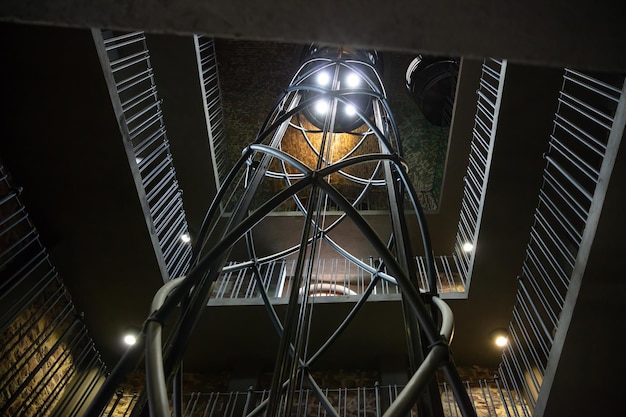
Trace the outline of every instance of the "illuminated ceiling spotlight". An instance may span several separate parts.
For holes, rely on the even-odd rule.
[[[123,341],[126,345],[131,346],[137,343],[137,337],[139,333],[138,329],[134,327],[130,327],[126,329],[126,330],[123,337]]]
[[[356,109],[353,105],[349,104],[347,105],[345,105],[344,110],[346,115],[351,116],[355,115],[356,113]]]
[[[347,86],[351,88],[355,88],[359,86],[361,81],[360,77],[354,72],[349,72],[347,76],[346,77],[346,82]]]
[[[315,112],[320,115],[325,115],[328,111],[330,106],[328,100],[318,100],[315,104]]]
[[[180,238],[183,243],[187,243],[191,242],[191,236],[188,232],[184,232],[186,233],[181,234]]]
[[[474,245],[470,242],[465,242],[462,247],[463,251],[466,252],[470,252],[474,249]]]
[[[124,343],[127,345],[131,346],[135,344],[136,342],[136,336],[132,334],[126,334],[123,339]]]
[[[330,76],[328,72],[327,71],[323,71],[318,74],[316,78],[317,83],[321,86],[325,86],[329,84],[330,80]]]
[[[509,334],[508,330],[503,328],[501,328],[494,330],[491,334],[491,338],[494,344],[498,347],[503,348],[507,346],[509,342]]]

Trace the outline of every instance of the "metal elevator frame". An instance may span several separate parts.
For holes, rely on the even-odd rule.
[[[376,52],[329,47],[311,46],[301,66],[267,118],[254,141],[243,150],[241,157],[224,181],[207,213],[195,246],[190,270],[185,277],[176,278],[165,284],[157,294],[137,343],[127,351],[110,375],[90,408],[92,414],[104,408],[121,380],[139,361],[145,348],[147,397],[151,416],[167,416],[170,412],[166,387],[179,369],[192,333],[235,244],[245,244],[249,257],[249,267],[256,279],[260,279],[259,267],[262,263],[292,257],[297,261],[284,321],[280,319],[264,291],[261,295],[280,340],[269,397],[246,415],[289,415],[296,401],[294,393],[305,385],[312,390],[330,415],[338,415],[308,371],[315,362],[350,323],[373,289],[373,284],[326,342],[311,354],[306,341],[316,294],[308,292],[321,245],[327,245],[339,255],[365,269],[372,268],[343,248],[340,236],[332,234],[342,222],[350,222],[369,243],[382,261],[374,273],[376,278],[395,282],[401,290],[413,373],[407,385],[385,413],[385,417],[405,415],[417,402],[419,411],[441,410],[440,398],[435,394],[433,382],[436,371],[441,367],[464,416],[476,415],[450,355],[449,346],[453,331],[452,313],[436,292],[436,274],[427,226],[417,195],[408,177],[398,132],[377,67]],[[302,229],[298,244],[267,255],[255,246],[254,229],[265,217],[286,201],[293,201],[302,215]],[[356,207],[364,195],[381,189],[387,201],[392,234],[383,241]],[[424,249],[430,292],[420,294],[417,269],[409,238],[406,205],[411,206],[417,220]],[[166,343],[160,341],[163,323],[178,312],[178,317]],[[344,212],[332,221],[326,217],[325,206],[330,200]],[[341,155],[335,147],[339,142],[349,149]],[[321,73],[329,74],[329,81],[319,82]],[[306,152],[313,155],[313,161],[303,162]],[[315,112],[320,120],[310,120]],[[430,389],[434,395],[422,395]]]

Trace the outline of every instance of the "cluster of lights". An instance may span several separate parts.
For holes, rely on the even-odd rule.
[[[374,108],[373,103],[380,92],[378,82],[378,72],[382,70],[382,61],[377,51],[369,51],[339,47],[311,44],[305,47],[301,56],[302,61],[303,77],[296,79],[297,84],[304,86],[300,103],[305,101],[312,104],[302,110],[304,118],[311,124],[320,129],[328,129],[333,133],[342,133],[351,132],[363,126],[373,115]],[[332,123],[328,123],[327,119],[332,113]]]
[[[348,71],[346,74],[342,74],[342,84],[351,89],[358,87],[361,83],[361,77],[356,73],[352,71]],[[331,102],[327,99],[321,99],[314,103],[313,108],[315,115],[322,117],[326,115],[331,109]],[[316,84],[322,87],[330,87],[332,79],[332,72],[329,70],[325,70],[319,72],[314,78]],[[339,108],[346,116],[351,117],[355,116],[357,112],[356,106],[352,104],[340,104]]]
[[[315,103],[314,108],[316,113],[321,116],[325,115],[329,111],[330,107],[328,100],[320,100]],[[343,110],[346,115],[350,116],[354,116],[356,113],[356,109],[354,105],[348,104],[343,106]]]
[[[355,73],[351,71],[344,77],[346,85],[350,88],[355,88],[359,86],[361,82],[361,78]],[[328,86],[331,81],[330,71],[322,71],[317,75],[316,80],[317,84],[324,87]],[[330,107],[328,100],[320,100],[315,103],[315,112],[320,115],[325,115],[329,111]],[[344,106],[344,112],[349,116],[354,116],[356,113],[356,109],[353,105],[349,104]]]
[[[361,82],[361,77],[354,72],[350,71],[347,75],[344,76],[344,82],[348,88],[355,88],[359,86]],[[321,71],[316,77],[316,81],[319,86],[325,87],[329,86],[331,80],[331,76],[329,71]]]

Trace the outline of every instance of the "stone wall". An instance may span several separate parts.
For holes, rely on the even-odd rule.
[[[226,131],[227,152],[226,161],[230,169],[241,155],[242,149],[255,139],[259,129],[282,91],[289,83],[291,77],[298,68],[301,46],[295,44],[217,39],[216,48]]]
[[[0,335],[0,412],[7,416],[46,416],[52,410],[63,394],[62,380],[73,372],[72,359],[67,350],[66,344],[59,342],[60,335],[67,331],[72,322],[58,319],[67,300],[58,298],[59,283],[52,278],[50,264],[40,254],[41,247],[33,228],[10,184],[11,178],[10,173],[4,173],[0,165],[0,236],[0,272],[3,302],[0,308],[0,317],[3,331]],[[44,290],[34,300],[26,295],[38,288]],[[35,268],[30,261],[36,258],[39,262]],[[54,302],[50,301],[55,296]]]
[[[124,417],[128,416],[135,406],[145,388],[145,373],[142,369],[138,369],[128,375],[122,384],[120,384],[116,393],[111,399],[105,410],[104,415],[112,417]],[[189,396],[195,393],[226,392],[230,376],[228,372],[221,372],[210,374],[188,373],[183,373],[183,393]]]
[[[2,300],[0,304],[0,406],[0,414],[13,417],[48,416],[62,406],[68,409],[82,406],[84,387],[89,386],[103,375],[104,368],[95,349],[63,283],[54,269],[31,221],[14,190],[10,173],[5,173],[0,162],[0,284]],[[67,398],[70,392],[75,398]]]
[[[281,93],[289,84],[292,77],[299,67],[303,44],[216,39],[216,50],[222,97],[223,111],[226,130],[226,167],[231,168],[240,156],[242,149],[255,139],[259,129]],[[392,112],[397,123],[403,144],[405,159],[410,167],[409,175],[426,210],[436,210],[439,198],[447,149],[449,129],[431,125],[422,114],[407,92],[405,86],[405,75],[407,67],[415,55],[395,52],[385,52],[383,58],[383,78]]]
[[[61,305],[54,306],[42,315],[41,307],[45,297],[45,293],[37,302],[29,305],[15,321],[11,323],[0,337],[0,383],[2,387],[0,394],[0,402],[3,406],[5,415],[18,416],[48,416],[62,397],[68,382],[74,372],[73,359],[65,341],[60,341],[61,335],[71,330],[72,320],[62,320],[59,324],[58,315],[62,313]]]

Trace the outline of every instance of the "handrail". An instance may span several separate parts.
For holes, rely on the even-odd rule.
[[[20,196],[22,189],[14,185],[9,172],[0,164],[0,237],[3,243],[0,248],[0,270],[3,274],[0,286],[0,331],[2,338],[0,349],[0,388],[3,392],[0,407],[0,414],[16,416],[30,415],[35,412],[45,415],[54,408],[60,415],[76,415],[85,405],[88,396],[96,385],[106,377],[106,368],[88,333],[81,314],[77,310],[61,278],[56,270]],[[76,372],[80,369],[89,372]]]
[[[550,387],[544,387],[544,381],[550,362],[555,360],[555,337],[563,320],[568,321],[565,303],[571,289],[577,286],[572,284],[575,267],[590,249],[588,220],[601,196],[596,193],[599,181],[608,182],[605,153],[610,148],[616,149],[622,134],[612,134],[614,129],[623,129],[623,126],[614,126],[615,115],[619,105],[624,109],[626,96],[623,90],[624,77],[608,74],[592,76],[576,70],[565,69],[552,131],[549,136],[543,179],[525,258],[518,279],[519,285],[512,319],[509,325],[510,342],[503,355],[499,370],[503,392],[515,392],[524,399],[520,412],[525,416],[532,415],[540,397],[547,398]]]
[[[137,190],[152,244],[163,281],[184,275],[189,267],[192,251],[191,244],[180,239],[188,234],[188,229],[181,191],[177,180],[162,112],[162,102],[159,98],[144,32],[121,33],[108,30],[92,29],[92,33],[105,78],[132,174]]]

